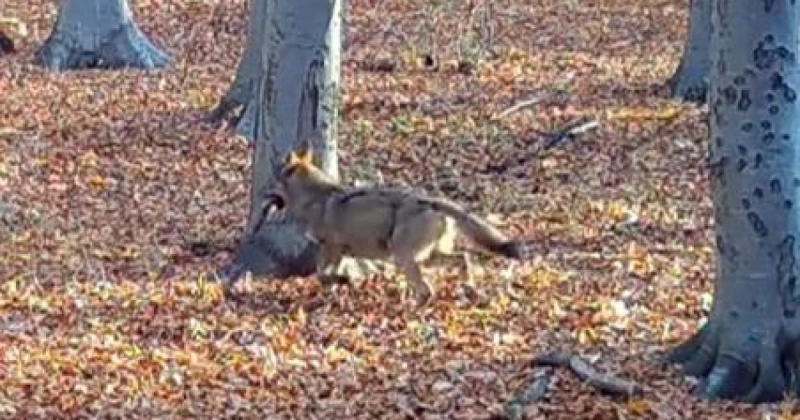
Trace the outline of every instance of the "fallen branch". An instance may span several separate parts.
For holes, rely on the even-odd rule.
[[[581,380],[603,392],[610,394],[630,396],[642,393],[644,388],[636,383],[628,380],[622,379],[610,374],[601,373],[597,371],[585,360],[576,354],[568,351],[557,351],[533,358],[532,363],[540,366],[567,367],[575,373]]]
[[[511,420],[517,420],[523,418],[523,414],[526,407],[544,397],[549,387],[553,374],[553,369],[549,367],[545,367],[536,370],[533,375],[533,379],[522,392],[506,404],[505,413],[507,418]]]

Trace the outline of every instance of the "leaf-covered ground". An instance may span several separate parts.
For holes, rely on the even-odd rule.
[[[207,272],[231,259],[225,251],[198,258],[186,247],[192,241],[234,244],[242,230],[248,204],[249,146],[229,130],[198,121],[227,88],[244,43],[246,6],[243,0],[132,1],[138,23],[149,36],[173,56],[172,66],[162,71],[89,71],[49,74],[31,63],[55,19],[54,1],[3,0],[0,15],[20,18],[29,33],[14,36],[19,52],[0,61],[0,417],[105,417],[486,418],[504,413],[504,406],[531,380],[531,356],[562,347],[579,351],[600,369],[639,381],[647,391],[630,399],[605,396],[559,369],[545,399],[526,408],[529,418],[755,418],[791,414],[792,404],[755,406],[702,402],[691,396],[691,382],[658,362],[658,352],[689,336],[708,310],[713,277],[712,224],[705,168],[705,110],[667,100],[663,84],[677,63],[685,32],[687,3],[676,0],[489,1],[349,0],[339,159],[346,180],[405,182],[455,198],[521,236],[537,239],[544,250],[535,260],[520,264],[484,257],[476,258],[470,275],[486,300],[472,299],[462,286],[467,273],[456,263],[430,267],[440,296],[432,307],[419,312],[403,299],[406,288],[400,276],[379,275],[327,297],[313,278],[283,281],[252,279],[246,303],[225,302]],[[545,151],[542,135],[582,115],[599,120],[600,127]],[[536,104],[507,113],[508,108],[534,97]]]

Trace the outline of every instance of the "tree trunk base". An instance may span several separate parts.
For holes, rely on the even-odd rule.
[[[294,223],[272,222],[266,224],[254,235],[249,235],[242,242],[237,253],[236,262],[255,275],[279,278],[287,278],[295,276],[307,276],[313,274],[316,268],[316,256],[319,251],[317,245],[304,237],[300,229]]]
[[[254,275],[279,279],[287,279],[293,277],[306,277],[316,273],[316,264],[319,246],[305,237],[297,226],[284,220],[266,222],[257,234],[247,236],[239,246],[234,261],[218,270],[215,275],[223,284],[226,294],[233,294],[233,288],[244,273],[249,272]],[[342,281],[347,282],[365,279],[369,276],[382,271],[383,264],[346,257],[342,259],[337,273]]]
[[[736,328],[719,328],[710,322],[687,341],[673,349],[667,357],[669,362],[682,364],[685,373],[701,379],[694,393],[704,398],[713,399],[721,398],[734,399],[752,403],[781,401],[787,391],[797,392],[795,376],[797,370],[798,354],[792,350],[779,338],[755,340],[752,336],[743,338]]]
[[[107,69],[130,68],[151,69],[163,67],[168,64],[170,58],[153,44],[129,21],[110,33],[89,35],[64,31],[55,31],[36,54],[36,62],[52,71],[98,68]],[[95,36],[101,40],[94,48],[88,50],[77,40],[87,36]]]
[[[677,72],[673,75],[667,83],[670,89],[671,95],[674,98],[689,102],[702,103],[706,102],[708,91],[708,83],[704,74],[695,74],[691,72],[684,71],[679,68]]]
[[[702,103],[706,101],[708,91],[711,59],[709,52],[710,47],[711,31],[712,0],[691,0],[690,5],[689,28],[681,59],[674,74],[667,83],[671,90],[671,97],[690,102]]]

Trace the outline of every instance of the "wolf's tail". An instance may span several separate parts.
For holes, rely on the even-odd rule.
[[[461,232],[487,251],[513,259],[526,259],[531,257],[533,253],[533,246],[529,243],[510,239],[497,229],[486,221],[475,215],[470,213],[457,204],[445,199],[428,198],[423,200],[435,210],[442,212],[454,219]]]

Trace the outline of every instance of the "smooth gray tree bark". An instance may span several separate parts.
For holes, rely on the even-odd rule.
[[[709,83],[709,75],[711,62],[710,51],[712,0],[691,0],[689,24],[689,28],[681,60],[675,73],[668,82],[673,97],[694,102],[705,102]]]
[[[156,47],[145,37],[134,23],[131,11],[126,0],[63,0],[56,22],[50,35],[36,55],[36,62],[53,71],[72,69],[101,68],[136,68],[151,69],[165,66],[169,61],[168,56]]]
[[[672,352],[672,360],[682,363],[686,372],[701,378],[697,390],[703,396],[742,399],[757,402],[782,399],[785,391],[797,391],[800,326],[800,287],[798,267],[798,246],[800,242],[800,111],[797,91],[800,86],[800,66],[798,62],[800,4],[793,0],[720,0],[713,10],[711,47],[710,132],[711,171],[716,222],[717,270],[714,288],[714,302],[708,321],[696,335]]]
[[[249,0],[248,31],[245,48],[237,68],[235,77],[228,91],[220,100],[216,107],[211,111],[210,120],[215,123],[225,120],[235,126],[238,133],[251,140],[255,137],[254,127],[255,129],[257,92],[264,73],[263,57],[265,52],[263,47],[268,44],[266,38],[267,6],[268,0]]]
[[[274,186],[275,177],[286,155],[297,146],[310,143],[314,151],[316,163],[330,175],[338,178],[336,134],[337,108],[340,87],[341,23],[342,0],[271,0],[266,2],[261,65],[263,74],[255,94],[256,135],[252,171],[250,211],[246,234],[234,263],[222,270],[223,279],[232,282],[245,270],[255,274],[275,277],[304,276],[314,272],[317,249],[291,220],[267,221],[255,234],[249,235],[261,215],[265,193]]]

